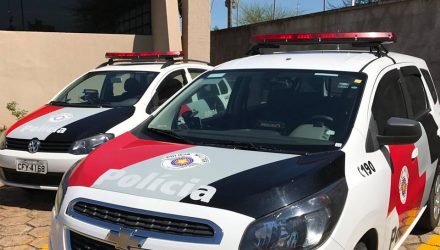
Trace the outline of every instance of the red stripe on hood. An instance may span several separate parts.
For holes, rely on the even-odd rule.
[[[165,154],[176,151],[192,147],[194,145],[179,144],[139,139],[129,132],[128,132],[101,146],[90,154],[77,168],[72,174],[68,182],[68,186],[81,186],[90,187],[103,174],[110,169],[122,169],[142,161]]]
[[[6,131],[5,135],[7,135],[15,129],[26,123],[35,119],[42,116],[47,114],[58,110],[64,108],[60,106],[56,106],[46,105],[24,117],[15,123]]]

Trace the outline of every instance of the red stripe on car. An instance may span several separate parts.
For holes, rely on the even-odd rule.
[[[104,144],[94,151],[83,161],[80,164],[72,174],[68,182],[68,186],[81,186],[90,187],[102,175],[110,169],[122,169],[142,161],[150,159],[161,155],[188,148],[193,147],[193,145],[179,144],[139,139],[129,132],[128,132],[105,144]]]
[[[389,214],[395,208],[399,216],[399,227],[402,233],[406,231],[414,219],[421,207],[422,200],[426,183],[426,173],[419,174],[419,166],[417,158],[412,160],[412,153],[416,146],[412,144],[407,145],[390,145],[389,148],[393,171],[391,177],[391,181],[390,196],[388,212]]]
[[[37,118],[50,113],[58,110],[64,108],[60,106],[58,106],[46,105],[42,107],[26,116],[15,123],[6,131],[6,136],[11,132],[22,125]]]

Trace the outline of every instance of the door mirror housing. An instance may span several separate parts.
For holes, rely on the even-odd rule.
[[[418,121],[402,118],[391,117],[386,123],[383,135],[377,135],[377,140],[381,146],[386,145],[395,145],[412,144],[418,141],[422,134],[421,126]]]

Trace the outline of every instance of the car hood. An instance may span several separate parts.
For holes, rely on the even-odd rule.
[[[139,196],[225,209],[247,215],[256,218],[313,194],[334,182],[344,178],[344,153],[340,151],[303,156],[295,155],[200,146],[171,143],[139,139],[130,133],[126,133],[104,145],[90,154],[86,159],[79,164],[72,174],[68,182],[68,186],[82,186]]]
[[[101,108],[77,107],[66,107],[49,105],[45,105],[12,125],[10,129],[5,133],[8,138],[21,139],[31,139],[36,138],[43,140],[54,142],[71,142],[105,132],[133,115],[135,110],[135,107]]]

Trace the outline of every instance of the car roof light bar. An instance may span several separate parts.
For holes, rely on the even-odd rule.
[[[388,52],[384,46],[384,44],[388,44],[396,42],[397,38],[395,34],[391,32],[339,32],[335,33],[308,33],[286,34],[269,34],[252,36],[252,41],[258,43],[252,47],[247,53],[247,55],[252,55],[261,54],[261,48],[279,48],[280,45],[309,45],[332,44],[338,45],[343,44],[348,44],[354,47],[369,47],[371,53],[374,53],[378,57],[386,56]]]
[[[354,45],[359,44],[385,44],[397,42],[397,38],[395,34],[391,32],[347,32],[343,33],[340,32],[336,33],[309,33],[287,34],[274,34],[256,35],[251,38],[254,42],[275,44],[282,45],[309,44],[350,44]]]
[[[170,51],[166,52],[156,51],[154,52],[137,52],[139,53],[131,52],[107,52],[105,55],[106,58],[111,59],[152,59],[156,58],[161,59],[170,59],[183,56],[183,52],[181,51]]]

